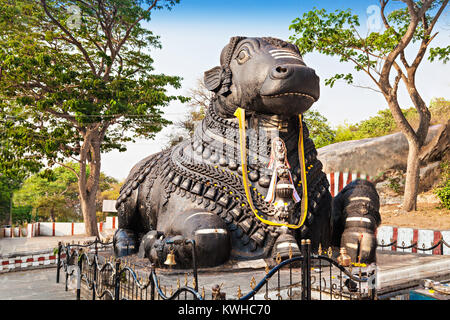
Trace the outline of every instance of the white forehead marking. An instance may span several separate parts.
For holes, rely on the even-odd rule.
[[[289,53],[293,54],[294,53],[290,50],[282,49],[272,49],[274,50],[269,50],[269,53],[274,53],[278,52]]]
[[[295,59],[301,61],[303,61],[299,55],[289,50],[277,49],[273,49],[275,50],[269,50],[269,52],[274,59],[279,59],[288,58]]]
[[[274,56],[274,59],[279,59],[286,58],[295,59],[300,61],[304,61],[300,58],[295,56],[286,55],[282,55],[284,56]]]
[[[298,55],[291,52],[278,52],[277,53],[273,53],[269,54],[273,57],[280,56],[289,56],[298,57]]]

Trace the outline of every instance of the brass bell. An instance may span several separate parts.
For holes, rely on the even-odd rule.
[[[347,251],[345,247],[341,247],[340,250],[340,254],[337,259],[337,261],[341,266],[346,267],[350,266],[351,264],[351,258],[347,253]]]
[[[172,248],[171,247],[169,254],[168,254],[166,259],[164,263],[166,265],[167,265],[171,266],[176,265],[175,257],[174,253],[174,249]]]

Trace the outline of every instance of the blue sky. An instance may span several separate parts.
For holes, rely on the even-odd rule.
[[[351,8],[353,13],[360,16],[361,30],[365,31],[367,18],[371,13],[367,14],[368,6],[378,5],[378,1],[330,0],[315,1],[305,0],[254,1],[244,0],[215,1],[197,0],[182,0],[171,10],[161,10],[153,12],[151,21],[144,25],[161,37],[162,49],[152,50],[155,72],[170,75],[177,75],[183,78],[182,89],[169,91],[174,94],[186,94],[188,88],[195,87],[197,79],[202,77],[204,71],[218,65],[220,52],[231,36],[270,36],[287,40],[292,33],[289,29],[292,20],[315,7],[324,8],[328,11]],[[368,118],[387,106],[381,94],[370,90],[352,87],[343,83],[336,83],[333,88],[325,87],[324,80],[337,73],[352,72],[353,65],[339,63],[337,58],[311,53],[304,56],[306,63],[314,69],[321,79],[321,97],[313,107],[324,115],[334,127],[345,122],[354,123]],[[128,145],[128,149],[125,153],[111,152],[103,155],[102,168],[105,173],[119,179],[124,179],[133,165],[146,156],[159,151],[167,140],[167,134],[174,129],[168,126],[153,140],[140,140],[136,143]],[[449,97],[449,85],[450,64],[430,63],[424,61],[419,69],[417,77],[417,85],[425,101],[429,102],[433,97]],[[450,19],[448,9],[435,29],[441,32],[433,42],[435,47],[448,45],[450,36]],[[175,102],[164,109],[167,118],[173,121],[183,118],[187,107]],[[365,74],[355,76],[355,83],[362,85],[373,85]],[[400,94],[400,102],[405,108],[412,105],[405,94]],[[395,1],[390,8],[402,6],[401,2]]]

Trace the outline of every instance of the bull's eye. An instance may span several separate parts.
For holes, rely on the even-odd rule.
[[[244,49],[240,51],[236,58],[237,62],[240,64],[242,64],[246,62],[249,58],[250,57],[248,52],[246,52],[248,51]]]

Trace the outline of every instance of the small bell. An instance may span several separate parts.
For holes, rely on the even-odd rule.
[[[165,262],[163,263],[166,265],[167,265],[171,266],[176,265],[175,257],[174,253],[174,249],[172,248],[171,247],[169,254],[168,254]]]
[[[341,266],[346,267],[350,266],[351,264],[351,258],[347,253],[347,251],[345,247],[341,247],[340,250],[340,254],[337,259],[337,261]]]

